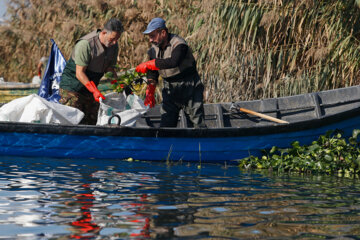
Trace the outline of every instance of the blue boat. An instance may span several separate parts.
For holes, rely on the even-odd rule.
[[[309,144],[320,136],[330,130],[341,130],[345,137],[351,136],[353,129],[360,128],[360,86],[351,87],[312,93],[278,98],[230,103],[206,104],[205,109],[207,129],[194,129],[183,113],[179,116],[178,127],[174,128],[159,128],[160,116],[159,105],[151,109],[138,121],[134,127],[126,127],[114,125],[99,126],[77,125],[64,125],[14,122],[0,122],[0,155],[37,157],[109,159],[126,159],[180,162],[178,161],[235,163],[240,159],[250,156],[260,156],[263,149],[270,149],[273,145],[281,148],[288,147],[294,141],[298,141],[302,144]],[[256,115],[245,113],[243,109],[249,109],[259,114]],[[278,123],[277,120],[285,121],[289,123]],[[269,116],[274,119],[265,118]]]

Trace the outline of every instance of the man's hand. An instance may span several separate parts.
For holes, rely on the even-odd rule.
[[[99,100],[101,97],[104,101],[105,99],[105,98],[98,89],[93,81],[90,81],[86,83],[85,86],[92,94],[93,92],[93,94],[95,101],[99,102]]]
[[[139,64],[136,68],[135,71],[142,73],[146,73],[149,70],[158,70],[160,69],[156,67],[155,63],[155,59]]]

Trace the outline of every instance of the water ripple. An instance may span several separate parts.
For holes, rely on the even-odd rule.
[[[360,185],[359,181],[325,176],[287,175],[282,176],[270,175],[266,173],[241,173],[236,166],[230,166],[225,169],[215,165],[204,165],[199,169],[196,165],[186,164],[169,166],[163,163],[108,161],[14,158],[1,158],[0,168],[0,238],[32,239],[36,238],[111,239],[145,239],[149,238],[168,239],[317,239],[329,238],[360,239]]]

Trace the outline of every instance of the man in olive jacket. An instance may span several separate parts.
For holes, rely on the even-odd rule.
[[[59,102],[65,105],[74,107],[84,112],[85,115],[80,124],[96,125],[100,98],[106,99],[100,92],[97,87],[104,73],[109,72],[113,72],[114,76],[117,76],[114,68],[116,64],[119,48],[117,42],[123,30],[122,23],[117,19],[112,18],[104,26],[102,30],[98,29],[82,37],[77,41],[70,58],[67,62],[60,81],[60,94],[61,98]]]
[[[153,107],[155,104],[154,94],[159,75],[164,79],[164,87],[162,91],[163,102],[161,108],[161,127],[176,127],[179,116],[179,111],[183,109],[187,118],[190,120],[195,128],[201,128],[206,127],[204,120],[203,94],[204,88],[196,68],[196,62],[190,48],[184,39],[174,34],[169,33],[164,20],[160,18],[155,18],[151,20],[143,34],[148,35],[152,46],[148,52],[150,60],[141,64],[136,67],[136,72],[147,73],[148,85],[146,92],[146,96],[144,104]]]

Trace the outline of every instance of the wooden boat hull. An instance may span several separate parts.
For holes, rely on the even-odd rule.
[[[37,94],[39,88],[39,84],[9,84],[11,85],[0,84],[0,103],[6,103],[18,98],[30,95],[31,94]]]
[[[128,134],[133,128],[116,128],[113,134],[108,135],[103,127],[86,127],[89,132],[98,131],[98,135],[91,134],[69,133],[64,129],[65,134],[55,133],[45,133],[34,128],[30,131],[21,132],[21,126],[17,126],[18,132],[4,132],[5,123],[0,123],[2,130],[0,137],[0,155],[42,157],[77,158],[118,159],[125,159],[130,158],[142,160],[161,161],[166,160],[176,162],[181,161],[204,162],[226,162],[230,164],[250,155],[261,156],[261,149],[268,149],[273,146],[284,147],[289,147],[293,141],[298,141],[302,144],[308,144],[317,139],[319,135],[324,134],[329,130],[341,129],[346,136],[350,136],[353,130],[359,127],[360,115],[346,120],[323,126],[300,131],[288,131],[258,135],[253,135],[246,131],[242,134],[237,131],[225,134],[218,134],[213,130],[211,135],[215,136],[206,137],[212,130],[197,130],[198,136],[205,136],[196,138],[196,134],[180,137],[184,132],[165,129],[157,132],[152,129],[136,129],[143,134]],[[33,124],[39,127],[45,127],[40,124]],[[54,126],[56,131],[60,130],[58,126]],[[162,136],[167,134],[172,137]],[[50,132],[51,128],[46,130]]]
[[[259,112],[263,108],[262,112],[289,121],[291,124],[278,124],[237,112],[232,112],[231,103],[217,104],[209,104],[205,106],[207,129],[197,129],[181,126],[187,123],[183,121],[184,115],[180,116],[178,128],[158,128],[159,117],[158,108],[153,109],[134,127],[67,125],[16,123],[10,122],[0,122],[0,155],[40,157],[113,159],[125,159],[130,158],[141,160],[162,161],[166,160],[174,162],[182,161],[203,162],[226,162],[230,164],[250,155],[260,156],[263,149],[269,149],[274,146],[282,148],[289,147],[293,141],[298,141],[302,144],[309,144],[320,136],[330,130],[340,130],[345,137],[351,136],[353,129],[360,128],[360,87],[354,87],[343,89],[276,99],[269,99],[235,103],[239,105]],[[276,106],[276,110],[271,110],[272,105]]]

